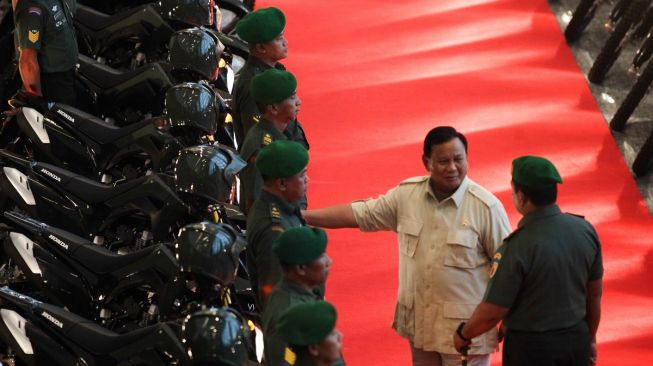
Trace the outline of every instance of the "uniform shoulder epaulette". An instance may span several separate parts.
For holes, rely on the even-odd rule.
[[[468,191],[473,195],[479,199],[488,206],[492,206],[498,202],[498,199],[491,193],[482,187],[475,184],[471,184],[468,188]]]
[[[271,202],[270,204],[269,202],[269,213],[271,220],[272,223],[281,223],[281,212],[277,204]]]
[[[429,179],[429,176],[417,176],[419,177],[414,177],[406,179],[401,182],[400,181],[400,185],[409,184],[421,183]]]
[[[504,238],[503,242],[505,243],[507,242],[519,232],[523,229],[523,225],[522,227],[519,227],[516,229],[505,238]]]
[[[261,146],[266,146],[272,143],[273,141],[272,135],[268,133],[266,133],[262,135],[261,142]]]
[[[585,216],[577,214],[566,212],[566,214],[577,217],[583,219],[585,219]]]
[[[260,121],[260,117],[261,119],[260,115],[253,115],[252,117],[252,121],[255,123],[259,123]]]

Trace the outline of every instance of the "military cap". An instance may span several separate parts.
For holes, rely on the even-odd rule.
[[[514,182],[527,187],[539,187],[562,183],[562,180],[555,166],[548,160],[544,158],[536,156],[522,156],[513,160],[512,165],[512,178]]]
[[[261,149],[256,158],[256,167],[263,176],[277,178],[288,178],[301,172],[307,165],[309,158],[308,151],[300,144],[294,141],[282,140],[276,140]]]
[[[241,39],[249,43],[265,43],[272,40],[281,34],[285,26],[286,21],[285,16],[282,11],[274,7],[269,7],[257,10],[248,14],[239,21],[236,26],[236,33]]]
[[[271,68],[253,77],[251,81],[250,89],[254,100],[258,103],[267,105],[271,104],[278,103],[290,97],[296,92],[297,86],[297,81],[293,74],[287,71]]]
[[[278,324],[279,334],[289,345],[306,346],[317,344],[321,342],[332,332],[335,327],[337,316],[336,310],[330,303],[323,301],[317,301],[296,305],[291,307],[281,314]]]
[[[301,227],[297,227],[286,230],[273,242],[273,250],[279,259],[281,263],[290,264],[295,264],[300,265],[309,263],[320,257],[325,251],[327,243],[327,236],[325,231],[320,228],[313,228],[305,226]]]

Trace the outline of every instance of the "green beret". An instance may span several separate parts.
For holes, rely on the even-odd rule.
[[[329,303],[324,301],[317,301],[296,305],[291,307],[281,314],[278,324],[278,329],[280,334],[284,341],[291,345],[302,346],[307,346],[317,344],[321,342],[332,332],[335,327],[337,315],[335,308]]]
[[[273,242],[273,250],[279,259],[281,263],[302,265],[310,263],[320,257],[325,251],[327,243],[327,236],[325,231],[320,228],[313,228],[305,226],[301,227],[297,227],[286,230]]]
[[[297,88],[297,81],[293,74],[283,70],[271,68],[253,77],[251,81],[250,88],[253,99],[258,103],[267,105],[281,102],[294,94]]]
[[[281,34],[285,26],[286,21],[285,16],[282,11],[274,7],[270,7],[257,10],[248,14],[239,21],[236,26],[236,33],[241,39],[249,43],[265,43],[272,40]]]
[[[300,144],[296,142],[287,140],[276,140],[261,149],[256,158],[256,167],[263,176],[275,178],[287,178],[295,175],[301,172],[307,165],[309,158],[308,151]]]
[[[523,156],[513,160],[512,165],[512,177],[513,181],[523,186],[536,188],[539,187],[562,183],[562,180],[555,166],[548,160],[544,158],[535,156]]]

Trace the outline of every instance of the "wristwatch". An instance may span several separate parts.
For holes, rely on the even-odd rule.
[[[464,337],[462,333],[462,330],[465,324],[465,322],[461,322],[456,330],[456,334],[463,340],[467,342],[471,342],[472,340],[472,339]]]

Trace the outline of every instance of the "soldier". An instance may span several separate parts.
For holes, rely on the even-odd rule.
[[[248,14],[237,23],[236,30],[238,36],[249,44],[250,54],[244,66],[240,71],[234,87],[234,126],[238,147],[242,146],[249,130],[260,121],[262,110],[259,109],[250,89],[250,84],[253,77],[271,68],[285,70],[285,68],[279,61],[288,56],[288,44],[284,35],[285,17],[282,11],[270,6]],[[305,148],[310,149],[301,124],[295,119],[287,125],[283,132],[288,139],[301,143]]]
[[[288,140],[283,132],[291,121],[295,119],[302,103],[296,93],[297,81],[291,73],[275,69],[269,69],[253,78],[251,87],[252,95],[263,113],[261,120],[249,131],[241,149],[240,155],[248,164],[241,174],[241,186],[240,207],[246,214],[262,190],[263,180],[255,165],[258,153],[261,148],[277,140]]]
[[[16,43],[19,56],[19,68],[24,90],[30,94],[44,97],[48,101],[59,102],[75,106],[75,91],[74,87],[75,69],[78,58],[78,51],[73,22],[73,16],[76,4],[76,0],[14,0],[14,15]]]
[[[263,329],[265,336],[265,349],[267,363],[273,365],[292,365],[296,355],[288,348],[286,343],[279,334],[277,324],[280,315],[289,308],[298,304],[317,301],[322,299],[313,291],[324,285],[329,273],[329,268],[332,262],[331,258],[326,254],[327,236],[325,231],[319,228],[303,227],[286,229],[273,243],[273,250],[279,259],[283,272],[283,278],[275,287],[266,300],[266,304],[263,314]],[[344,365],[343,359],[338,359],[333,365]]]
[[[324,301],[312,302],[293,306],[281,315],[279,322],[279,331],[283,339],[289,344],[291,349],[297,354],[297,358],[293,365],[298,366],[330,366],[340,358],[342,344],[342,334],[335,328],[337,317],[336,309],[329,303]]]
[[[300,209],[297,203],[305,195],[309,179],[306,173],[306,168],[309,158],[308,151],[301,145],[292,141],[275,141],[261,149],[256,162],[256,168],[261,172],[264,182],[263,190],[251,209],[247,221],[247,263],[254,292],[259,306],[263,306],[265,297],[270,293],[282,276],[279,261],[272,249],[274,241],[284,230],[305,225]]]
[[[503,365],[574,365],[583,366],[596,363],[596,333],[599,325],[603,267],[600,243],[593,226],[581,217],[562,213],[556,203],[557,195],[557,184],[563,182],[558,172],[551,162],[541,157],[524,156],[513,160],[512,182],[513,200],[516,208],[523,216],[516,230],[505,240],[504,244],[494,256],[490,282],[483,301],[475,310],[467,324],[462,322],[453,336],[456,349],[460,350],[469,345],[471,340],[494,326],[502,319],[506,331],[503,353]]]

